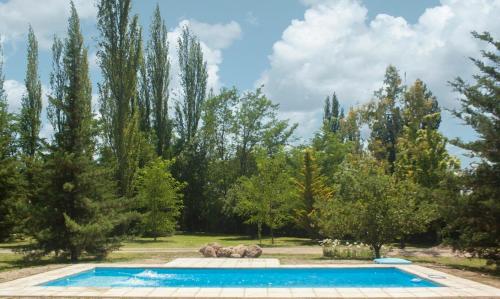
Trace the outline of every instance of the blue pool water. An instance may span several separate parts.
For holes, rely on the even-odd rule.
[[[274,287],[292,287],[296,288],[307,287],[435,287],[440,286],[433,282],[395,268],[255,268],[251,269],[233,268],[131,268],[100,267],[46,283],[42,286],[111,287],[243,287],[247,288]]]

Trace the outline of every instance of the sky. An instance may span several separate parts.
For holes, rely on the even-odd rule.
[[[443,120],[440,130],[448,138],[475,139],[474,131],[451,116],[447,109],[459,108],[459,96],[451,90],[448,82],[459,76],[469,81],[476,70],[467,57],[476,57],[486,45],[471,38],[470,31],[490,31],[497,39],[500,35],[500,0],[274,0],[270,1],[230,0],[157,0],[132,0],[133,13],[138,14],[146,39],[152,13],[157,3],[168,27],[172,73],[177,74],[176,43],[182,26],[187,25],[199,37],[208,67],[208,85],[215,89],[234,86],[243,92],[261,86],[272,101],[280,104],[280,117],[299,124],[297,135],[305,143],[320,126],[323,103],[326,96],[336,92],[344,110],[366,103],[372,99],[373,92],[381,86],[385,68],[390,64],[396,65],[408,86],[418,78],[424,81],[437,98],[443,110]],[[32,25],[39,41],[40,72],[44,93],[48,92],[51,57],[50,49],[54,34],[64,38],[69,11],[69,0],[0,0],[0,36],[4,51],[6,88],[10,111],[18,111],[24,89],[27,25]],[[101,77],[96,54],[97,32],[95,3],[90,0],[75,0],[90,57],[90,64],[95,94]],[[462,150],[449,145],[449,151],[460,158],[466,167],[472,160],[464,156]],[[50,137],[51,128],[45,118],[41,135]],[[172,76],[172,93],[178,86],[177,75]]]

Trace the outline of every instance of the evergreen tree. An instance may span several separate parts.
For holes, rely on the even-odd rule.
[[[8,239],[19,221],[16,214],[16,207],[22,202],[24,193],[23,194],[24,180],[19,171],[19,163],[15,157],[14,130],[13,117],[8,111],[6,93],[4,87],[3,58],[3,53],[1,43],[0,46],[0,166],[0,241]]]
[[[109,179],[105,171],[94,162],[96,130],[91,107],[91,84],[88,71],[87,49],[83,46],[83,37],[81,33],[79,19],[73,3],[71,3],[71,15],[69,19],[68,34],[61,49],[62,42],[56,39],[53,46],[54,68],[51,77],[52,94],[50,98],[51,111],[50,118],[54,128],[54,141],[49,148],[50,152],[47,159],[46,169],[49,182],[45,191],[40,195],[43,200],[34,203],[36,207],[32,233],[36,243],[33,247],[41,254],[47,254],[53,251],[67,255],[74,261],[84,253],[101,257],[119,245],[114,235],[114,229],[119,223],[118,210],[114,203],[113,184]]]
[[[147,70],[151,93],[152,111],[152,123],[154,131],[156,146],[156,152],[158,156],[165,158],[169,156],[170,146],[172,131],[172,125],[169,116],[168,104],[169,100],[170,66],[168,55],[167,29],[165,23],[162,19],[159,7],[157,4],[153,17],[150,29],[150,37],[147,49]]]
[[[169,169],[172,163],[159,159],[151,162],[144,168],[141,171],[136,182],[137,194],[137,203],[142,216],[142,220],[144,228],[144,236],[153,237],[155,241],[158,237],[170,235],[175,232],[177,221],[182,205],[182,195],[181,191],[184,185],[178,182],[171,174]]]
[[[35,157],[40,145],[39,132],[40,132],[41,122],[40,116],[42,108],[41,87],[38,71],[38,43],[32,27],[30,25],[28,35],[27,69],[25,78],[26,94],[22,97],[21,104],[21,113],[19,119],[19,131],[20,145],[23,153],[31,159]]]
[[[479,71],[474,77],[475,82],[471,84],[460,78],[455,79],[451,84],[454,89],[462,95],[461,102],[461,109],[453,111],[454,115],[462,120],[476,131],[478,139],[470,142],[456,140],[452,143],[471,152],[479,161],[475,167],[467,171],[463,178],[465,189],[461,196],[455,196],[449,204],[448,222],[444,232],[448,242],[456,249],[468,252],[475,256],[486,258],[498,265],[500,261],[500,123],[500,86],[499,82],[500,74],[500,42],[492,37],[487,31],[481,34],[473,32],[474,37],[489,44],[492,50],[481,51],[483,59],[470,58]]]
[[[303,155],[302,168],[299,175],[295,180],[296,196],[298,200],[298,206],[294,210],[294,221],[300,228],[307,232],[308,236],[312,238],[316,237],[318,234],[318,229],[316,226],[316,212],[315,207],[317,202],[329,200],[333,195],[332,191],[326,184],[326,179],[320,172],[315,157],[314,151],[311,149],[305,149]]]
[[[142,141],[139,132],[138,93],[137,94],[138,76],[141,59],[141,34],[137,16],[130,18],[131,0],[101,0],[98,4],[97,25],[101,35],[99,46],[98,56],[103,75],[103,82],[100,88],[101,113],[105,135],[105,140],[113,153],[116,163],[116,174],[119,191],[120,196],[130,196],[132,192],[132,181],[137,170]]]

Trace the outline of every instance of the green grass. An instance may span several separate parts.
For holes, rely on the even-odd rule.
[[[180,233],[172,236],[159,238],[155,241],[151,238],[137,238],[123,243],[123,248],[197,248],[212,242],[216,242],[224,246],[232,246],[240,244],[259,244],[259,240],[243,235],[226,235],[199,233]],[[267,237],[262,240],[262,247],[278,247],[301,246],[317,245],[317,243],[306,238],[286,237],[279,237],[275,238],[275,243],[271,245],[271,238]]]
[[[500,270],[493,264],[488,265],[485,259],[476,258],[454,257],[405,257],[405,258],[418,263],[429,263],[446,266],[452,268],[490,274],[499,277],[500,275]]]

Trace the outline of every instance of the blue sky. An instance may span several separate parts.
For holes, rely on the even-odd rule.
[[[175,68],[175,40],[181,26],[187,23],[200,38],[209,67],[209,82],[212,87],[234,86],[243,91],[264,84],[265,93],[281,106],[281,116],[299,124],[298,136],[306,141],[319,126],[323,99],[336,90],[344,109],[363,104],[370,100],[372,93],[381,84],[385,67],[389,64],[397,65],[408,84],[419,78],[426,82],[445,109],[458,106],[457,96],[450,89],[446,82],[459,75],[467,79],[476,71],[466,57],[476,56],[484,46],[471,38],[469,32],[486,30],[500,36],[500,23],[495,19],[500,13],[500,0],[364,0],[282,0],[260,1],[227,0],[137,1],[133,2],[133,11],[138,14],[147,37],[150,17],[157,1],[168,26],[174,72]],[[69,5],[69,0],[0,0],[0,29],[5,59],[6,87],[11,110],[17,110],[22,93],[25,68],[26,34],[28,23],[32,24],[40,42],[40,72],[43,85],[48,89],[48,75],[50,71],[50,47],[53,34],[64,35]],[[95,25],[95,7],[91,1],[76,0],[91,58],[91,75],[95,84],[101,79],[95,56],[95,41],[98,35]],[[441,131],[448,137],[474,138],[473,132],[445,113]],[[460,155],[459,149],[449,147],[452,153]],[[43,134],[50,134],[50,128],[46,124]],[[462,158],[465,165],[471,160]],[[173,90],[177,84],[173,78]]]

